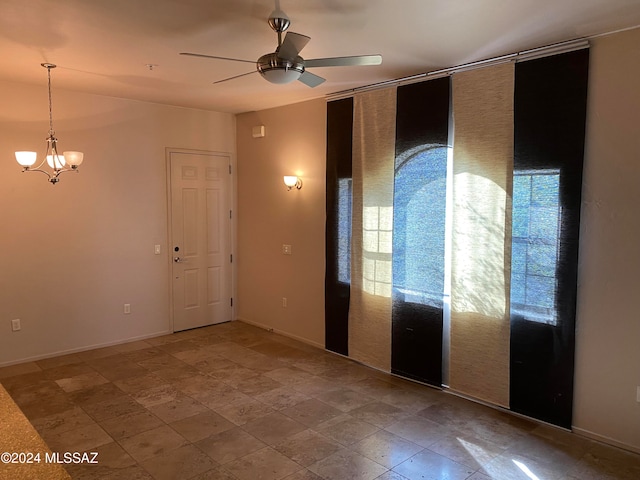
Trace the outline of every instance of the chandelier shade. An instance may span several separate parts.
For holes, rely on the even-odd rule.
[[[36,163],[37,157],[37,153],[30,151],[16,151],[15,153],[16,159],[19,164],[24,167],[29,167]]]
[[[65,165],[66,163],[64,159],[64,156],[56,155],[58,154],[54,155],[50,154],[52,155],[46,155],[46,159],[47,163],[51,168],[56,169],[62,169]]]

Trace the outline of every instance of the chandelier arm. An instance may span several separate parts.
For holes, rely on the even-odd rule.
[[[56,172],[55,176],[54,174],[53,177],[58,177],[60,174],[68,172],[74,172],[79,173],[77,166],[66,167],[66,166],[56,171],[58,172]]]
[[[47,153],[46,152],[43,159],[37,166],[33,167],[24,167],[24,170],[35,171],[42,171],[46,173],[48,173],[46,171],[41,169],[46,162]]]
[[[58,177],[63,173],[69,172],[73,172],[80,173],[76,166],[69,168],[64,167],[64,168],[56,171],[52,174],[44,170],[37,168],[33,169],[28,167],[24,167],[22,171],[25,172],[39,172],[44,174],[48,177],[49,183],[50,181],[53,185],[59,181]]]
[[[39,168],[37,168],[23,167],[22,173],[23,172],[40,172],[44,174],[50,179],[52,178],[52,175],[48,172]]]
[[[54,169],[54,174],[40,168],[44,162],[41,162],[41,164],[34,168],[32,167],[25,166],[22,171],[25,172],[27,171],[32,172],[39,172],[43,173],[49,177],[49,178],[53,178],[58,176],[62,173],[69,172],[79,172],[78,167],[74,165],[70,167],[65,166],[58,169]]]

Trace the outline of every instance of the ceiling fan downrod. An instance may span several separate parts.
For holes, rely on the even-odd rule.
[[[268,23],[271,28],[277,33],[278,39],[278,48],[282,43],[282,33],[286,31],[289,27],[291,22],[286,14],[280,10],[274,10],[268,18]]]

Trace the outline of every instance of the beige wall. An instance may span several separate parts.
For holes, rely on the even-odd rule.
[[[581,235],[578,304],[574,424],[580,432],[594,434],[640,450],[640,403],[636,402],[636,389],[640,382],[640,317],[638,306],[640,258],[640,97],[639,83],[640,71],[640,28],[627,32],[595,39],[591,51],[591,62]]]
[[[0,187],[0,365],[157,334],[169,331],[167,216],[165,146],[235,153],[235,120],[233,115],[187,109],[63,91],[53,88],[54,123],[61,149],[85,151],[85,161],[79,174],[62,174],[60,183],[54,186],[40,173],[23,173],[14,159],[14,150],[37,150],[41,159],[48,127],[46,81],[44,76],[42,85],[34,86],[6,83],[0,84],[0,157],[2,165],[2,180]],[[12,334],[10,320],[21,318],[22,330]],[[123,303],[131,303],[131,315],[123,315]],[[154,244],[161,244],[163,255],[154,255]]]
[[[237,119],[238,181],[238,290],[237,315],[239,319],[279,331],[311,343],[324,346],[324,270],[326,111],[325,100],[320,99],[279,108],[239,115]],[[303,180],[303,189],[287,191],[282,178],[286,174],[299,174]],[[265,125],[266,134],[265,138],[252,138],[252,126]],[[292,245],[292,256],[282,255],[282,244]],[[287,297],[287,308],[282,307],[282,297]]]

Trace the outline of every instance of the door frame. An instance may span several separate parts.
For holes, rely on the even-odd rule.
[[[231,283],[231,296],[233,300],[231,307],[231,319],[236,321],[237,265],[236,255],[237,245],[237,179],[236,175],[237,167],[235,155],[229,152],[203,150],[172,147],[165,147],[165,156],[166,198],[167,237],[165,254],[166,258],[169,301],[169,325],[171,333],[175,332],[174,325],[173,270],[173,252],[171,247],[174,243],[172,234],[171,181],[171,153],[188,154],[195,154],[228,157],[231,170],[230,177],[230,202],[232,214],[230,224],[230,247],[233,260],[230,267]]]

